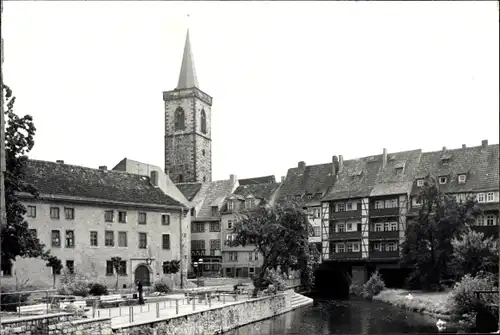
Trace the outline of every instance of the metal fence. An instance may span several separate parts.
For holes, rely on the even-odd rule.
[[[46,305],[46,309],[50,311],[51,307],[50,294],[56,291],[54,290],[36,290],[32,291],[26,291],[4,292],[0,292],[0,312],[17,312],[18,316],[21,316],[21,306],[30,306],[33,302]]]

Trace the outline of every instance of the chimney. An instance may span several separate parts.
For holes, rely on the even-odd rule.
[[[337,156],[339,157],[338,160],[339,158],[338,172],[342,172],[343,170],[343,166],[344,168],[343,163],[344,163],[343,160],[343,156],[341,155]]]
[[[102,170],[107,170],[107,166],[99,166],[99,169]]]
[[[298,168],[302,170],[304,170],[306,166],[306,163],[304,161],[300,161],[299,163],[298,161]]]
[[[285,176],[281,176],[281,182],[282,184],[285,180]]]
[[[338,175],[337,174],[339,169],[339,165],[338,158],[335,154],[333,157],[332,155],[332,176]]]
[[[229,179],[233,185],[237,180],[237,176],[233,174],[230,174],[230,178]]]
[[[443,146],[442,150],[444,153],[447,149],[446,146]]]
[[[482,143],[482,148],[487,148],[488,144],[488,140],[483,140]]]
[[[462,144],[462,149],[465,149],[466,148],[466,144]]]
[[[382,167],[384,170],[387,164],[387,149],[385,148],[383,149],[382,162]]]
[[[156,171],[151,171],[150,175],[150,179],[153,186],[158,187],[158,172]]]
[[[56,163],[60,164],[64,164],[64,160],[56,160]]]

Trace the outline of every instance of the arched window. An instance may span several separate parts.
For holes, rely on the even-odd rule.
[[[205,149],[202,149],[202,155],[205,156]]]
[[[202,110],[201,113],[201,132],[205,134],[207,133],[207,127],[206,114],[204,110]]]
[[[183,181],[183,176],[181,173],[178,177],[179,183],[182,183]]]
[[[185,128],[185,115],[184,110],[180,107],[178,107],[175,112],[175,130],[184,130]]]

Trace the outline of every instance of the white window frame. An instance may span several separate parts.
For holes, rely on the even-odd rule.
[[[338,233],[342,233],[346,231],[346,229],[344,228],[346,228],[344,223],[341,223],[337,224],[337,231]]]
[[[385,202],[382,200],[376,200],[374,204],[374,209],[384,209]]]
[[[417,179],[417,187],[423,187],[424,185],[424,179]]]
[[[375,223],[374,227],[374,231],[376,232],[380,232],[383,231],[383,227],[382,223],[378,222],[379,223]]]
[[[381,244],[378,242],[374,243],[373,244],[373,250],[377,251],[381,251]]]
[[[346,252],[353,252],[353,244],[351,243],[346,243]]]
[[[348,202],[346,205],[346,210],[348,211],[352,211],[353,209],[353,204],[352,202]]]
[[[467,178],[466,179],[466,174],[459,174],[458,177],[458,183],[461,184],[465,183]]]
[[[390,222],[390,231],[396,231],[398,230],[397,223],[398,222]]]
[[[352,223],[347,223],[346,226],[346,231],[352,231]]]
[[[321,235],[321,227],[313,227],[314,237],[320,237]]]
[[[234,228],[233,227],[232,224],[232,220],[228,220],[227,224],[227,228],[230,229]]]
[[[383,231],[390,231],[390,223],[388,222],[384,222],[383,225]]]
[[[486,202],[494,202],[494,192],[489,192],[487,193],[486,194]]]
[[[475,224],[477,226],[484,226],[485,224],[485,220],[484,216],[480,215],[478,216],[477,216]]]
[[[447,183],[447,177],[445,176],[440,176],[438,179],[439,184],[443,184],[442,185]]]
[[[397,243],[395,242],[389,242],[387,246],[387,251],[397,251]]]
[[[341,253],[345,252],[345,247],[344,243],[337,243],[336,245],[336,249],[337,253]]]
[[[337,208],[336,212],[344,212],[346,211],[345,204],[343,203],[339,203],[335,206],[337,207],[336,210]]]
[[[491,214],[490,215],[486,215],[485,225],[488,226],[495,226],[496,224],[496,216]]]
[[[229,200],[228,203],[228,211],[233,211],[234,206],[234,202],[233,200]]]
[[[353,252],[359,252],[359,243],[355,242],[357,243],[353,243]]]
[[[477,200],[480,204],[481,203],[485,202],[486,199],[485,194],[486,193],[478,193],[477,196]]]

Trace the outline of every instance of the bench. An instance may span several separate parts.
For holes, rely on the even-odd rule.
[[[33,305],[29,305],[25,306],[17,307],[17,312],[23,314],[47,313],[48,311],[48,309],[47,304],[37,304]]]
[[[104,304],[109,305],[115,305],[115,304],[119,306],[120,304],[125,302],[121,295],[117,294],[113,295],[108,295],[100,296],[100,297],[99,301],[102,306]]]
[[[77,300],[79,301],[69,302],[61,302],[59,303],[59,307],[60,309],[64,309],[70,305],[71,304],[75,305],[76,308],[80,309],[84,309],[88,310],[86,303],[86,301],[82,300]]]

